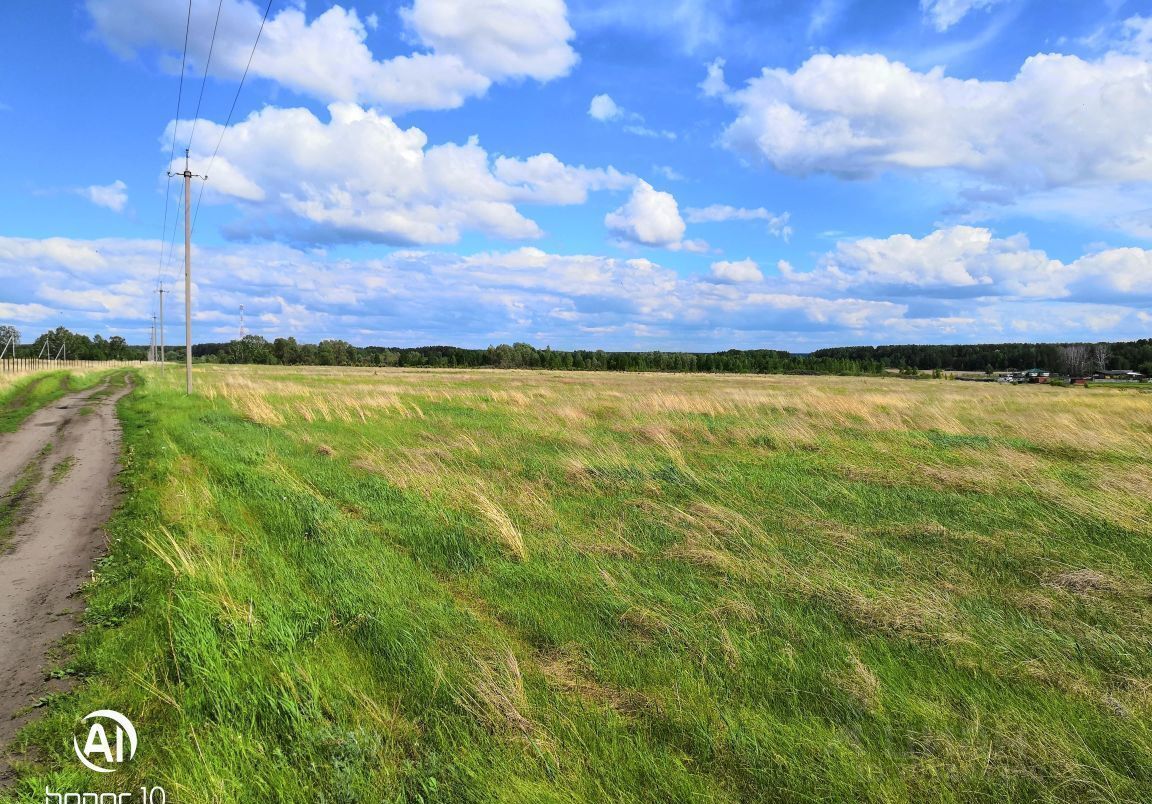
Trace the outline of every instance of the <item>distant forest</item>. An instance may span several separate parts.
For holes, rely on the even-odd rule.
[[[255,334],[231,342],[194,344],[192,357],[198,362],[298,365],[464,368],[473,367],[548,369],[558,370],[757,373],[877,374],[891,369],[989,372],[1035,368],[1060,371],[1067,344],[908,345],[824,348],[805,355],[767,349],[709,352],[569,350],[540,349],[524,343],[469,349],[450,346],[428,346],[408,348],[372,346],[358,347],[342,340],[324,340],[317,344],[299,343],[293,338],[276,338],[273,342]],[[16,348],[19,357],[35,357],[43,353],[58,354],[65,343],[68,359],[146,359],[147,345],[130,345],[122,337],[89,337],[60,327]],[[1135,341],[1106,343],[1108,369],[1132,369],[1152,376],[1152,338]],[[183,361],[183,346],[167,347],[167,360]],[[18,342],[20,334],[10,327],[0,327],[0,343],[14,334]]]
[[[429,346],[410,348],[379,347],[375,346],[357,347],[340,340],[326,340],[316,344],[299,344],[292,338],[278,338],[271,343],[258,336],[247,336],[242,340],[227,343],[193,345],[193,357],[216,362],[297,365],[359,365],[364,366],[462,368],[478,367],[600,371],[875,374],[884,371],[877,361],[838,357],[813,357],[775,350],[731,350],[714,353],[663,351],[624,352],[597,350],[566,350],[540,349],[524,343],[503,344],[482,349],[468,349],[450,346]]]
[[[990,372],[1036,368],[1060,371],[1065,360],[1066,344],[1050,344],[1007,343],[971,345],[907,345],[842,347],[821,349],[812,353],[812,358],[829,359],[842,359],[878,363],[885,368],[913,368],[923,370]],[[1108,342],[1101,344],[1107,351],[1107,368],[1133,370],[1152,376],[1152,338],[1127,342]]]

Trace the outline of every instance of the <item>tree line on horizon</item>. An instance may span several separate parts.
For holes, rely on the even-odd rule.
[[[960,371],[989,373],[1037,368],[1071,374],[1080,374],[1092,369],[1134,370],[1152,377],[1152,338],[1125,342],[1077,343],[1019,343],[956,345],[903,345],[836,347],[817,350],[810,355],[819,358],[878,362],[886,369],[904,369]],[[1091,359],[1085,358],[1086,349],[1095,356]]]
[[[525,343],[502,344],[480,349],[445,346],[398,347],[356,346],[344,340],[329,339],[313,344],[282,337],[270,341],[258,334],[227,342],[193,344],[193,359],[197,362],[237,364],[463,368],[483,367],[597,371],[641,371],[703,373],[806,373],[862,375],[897,370],[993,372],[1034,368],[1061,371],[1072,354],[1080,353],[1069,346],[1092,346],[1095,354],[1106,354],[1109,369],[1131,369],[1152,376],[1152,339],[1094,344],[1020,343],[962,345],[906,345],[831,347],[804,354],[772,349],[728,350],[718,352],[569,350],[541,349]],[[53,357],[65,343],[70,360],[146,360],[149,346],[129,344],[122,336],[86,336],[59,326],[16,348],[18,357],[37,357],[48,341]],[[167,360],[182,363],[185,349],[181,346],[167,346]],[[13,336],[19,344],[20,333],[12,326],[0,326],[0,344]]]
[[[841,358],[815,358],[779,350],[728,350],[723,352],[566,350],[541,349],[526,343],[492,345],[483,350],[449,346],[428,346],[405,348],[372,346],[358,347],[342,340],[325,340],[315,344],[299,343],[293,338],[278,338],[270,342],[260,336],[251,335],[226,343],[193,345],[193,357],[208,362],[256,364],[458,368],[512,368],[587,371],[644,371],[690,373],[789,373],[878,374],[884,368],[875,362]]]

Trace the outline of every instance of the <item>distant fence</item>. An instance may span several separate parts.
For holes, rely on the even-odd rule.
[[[105,368],[128,367],[136,367],[144,365],[147,361],[131,360],[61,360],[34,358],[2,358],[0,362],[0,374],[30,373],[66,369],[74,369],[95,370]]]

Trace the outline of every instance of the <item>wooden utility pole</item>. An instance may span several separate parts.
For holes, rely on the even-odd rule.
[[[185,335],[186,347],[185,356],[186,378],[186,390],[187,394],[192,394],[192,346],[191,323],[191,201],[190,182],[193,177],[205,179],[208,177],[191,173],[189,166],[189,150],[186,148],[186,161],[185,170],[180,173],[169,172],[169,176],[182,176],[184,180],[185,196],[185,307]]]

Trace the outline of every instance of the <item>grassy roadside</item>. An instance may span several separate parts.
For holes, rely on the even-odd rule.
[[[55,371],[31,375],[19,379],[0,391],[0,433],[16,431],[27,417],[44,406],[70,393],[90,388],[116,372],[109,370],[78,373],[67,371]]]
[[[1115,801],[1146,800],[1152,787],[1152,544],[1149,537],[1147,414],[1130,395],[1101,395],[1086,406],[1058,389],[972,389],[853,380],[523,376],[476,373],[250,372],[200,372],[202,396],[189,399],[155,376],[119,404],[125,431],[125,503],[112,522],[113,549],[88,589],[88,628],[75,639],[68,671],[87,680],[22,734],[39,761],[21,768],[15,795],[161,784],[178,801]],[[98,707],[125,711],[141,730],[141,754],[113,780],[92,778],[71,756],[75,719]]]

